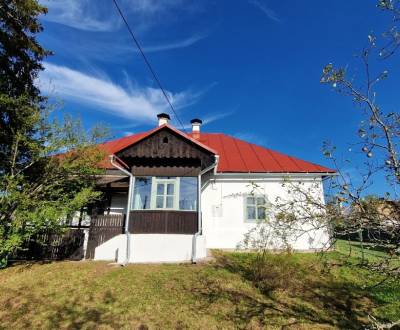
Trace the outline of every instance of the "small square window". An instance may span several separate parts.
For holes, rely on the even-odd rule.
[[[173,203],[174,199],[173,201],[174,197],[172,196],[167,196],[166,199],[166,208],[173,208]]]
[[[158,183],[157,186],[157,195],[163,195],[164,193],[164,184],[160,183]]]
[[[251,220],[256,219],[256,208],[253,206],[247,206],[247,220]]]
[[[156,208],[163,208],[164,204],[164,197],[162,196],[157,196],[156,199]]]
[[[255,197],[247,197],[247,204],[250,205],[248,204],[255,205],[255,199],[256,201]]]
[[[174,193],[174,184],[168,184],[167,187],[167,195],[173,195]]]
[[[257,196],[249,195],[251,196],[246,196],[244,200],[245,204],[245,220],[249,222],[254,222],[258,221],[263,220],[266,218],[266,200],[265,196]]]
[[[258,220],[265,219],[266,212],[265,211],[265,207],[263,206],[258,206],[257,209],[257,218]]]
[[[264,205],[265,203],[265,198],[263,197],[257,197],[257,205]]]

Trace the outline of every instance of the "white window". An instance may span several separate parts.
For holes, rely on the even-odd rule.
[[[150,209],[151,194],[152,186],[152,178],[150,177],[137,177],[136,176],[134,185],[133,198],[132,209],[135,210],[143,210]]]
[[[261,195],[247,195],[244,199],[244,205],[245,221],[252,222],[256,222],[262,220],[264,220],[266,216],[266,200],[265,196]]]
[[[152,195],[156,197],[152,199],[153,203],[152,208],[155,209],[178,209],[178,194],[177,194],[179,182],[178,178],[166,178],[156,177],[153,181],[153,190],[154,188]]]
[[[132,210],[170,210],[193,211],[197,211],[198,195],[198,188],[197,177],[136,177],[134,186],[132,206]]]

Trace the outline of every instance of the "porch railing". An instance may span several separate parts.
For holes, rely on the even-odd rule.
[[[198,228],[198,212],[194,211],[169,211],[145,210],[143,211],[131,211],[129,223],[129,231],[134,234],[193,234],[197,232]]]
[[[95,248],[110,239],[124,232],[125,214],[108,214],[106,215],[97,215],[91,217],[91,223],[89,233],[89,237],[86,252],[86,259],[93,259],[95,255]]]

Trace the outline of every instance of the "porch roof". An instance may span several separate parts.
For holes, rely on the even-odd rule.
[[[244,141],[222,133],[201,133],[200,136],[195,138],[191,133],[187,134],[176,129],[167,124],[148,131],[131,135],[103,143],[99,147],[109,155],[115,154],[124,149],[139,142],[161,129],[168,128],[202,148],[220,156],[217,171],[221,173],[335,173],[335,170],[306,161],[251,143]],[[100,165],[103,168],[113,168],[107,157]]]

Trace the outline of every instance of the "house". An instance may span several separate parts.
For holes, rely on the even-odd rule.
[[[158,127],[147,132],[135,134],[104,143],[99,147],[110,156],[100,165],[107,170],[99,181],[99,186],[104,192],[105,198],[95,213],[102,214],[102,222],[108,216],[114,218],[120,214],[125,215],[124,231],[94,247],[94,260],[115,260],[119,262],[169,262],[194,261],[205,257],[210,249],[235,249],[248,231],[256,226],[258,221],[265,216],[263,209],[266,199],[271,201],[285,193],[282,187],[283,179],[288,178],[307,184],[316,183],[318,187],[317,197],[323,202],[323,178],[335,174],[333,170],[308,162],[220,133],[203,133],[201,129],[202,121],[198,119],[192,119],[192,133],[183,132],[170,125],[168,114],[158,114]],[[293,248],[301,250],[311,250],[320,248],[330,239],[327,230],[315,230],[313,239],[301,239],[293,242]],[[255,193],[250,186],[254,181],[265,193]]]

